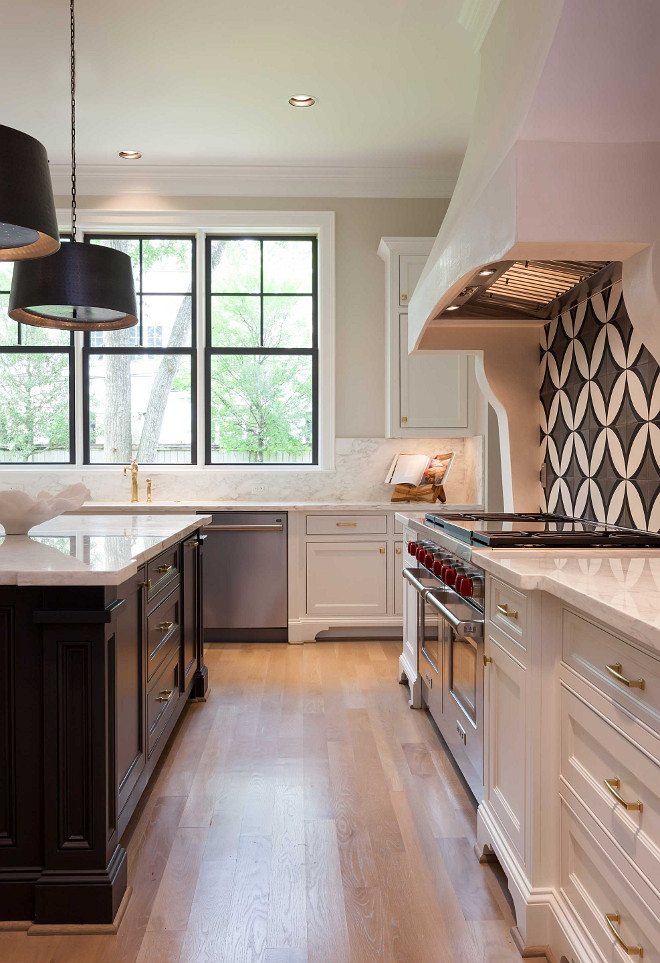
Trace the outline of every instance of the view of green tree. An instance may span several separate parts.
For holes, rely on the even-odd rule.
[[[248,238],[213,238],[210,243],[210,380],[205,392],[210,411],[212,462],[310,462],[314,448],[313,385],[313,243],[312,239]],[[134,329],[93,333],[89,342],[91,460],[125,464],[134,456],[144,463],[191,459],[192,372],[195,367],[193,344],[193,240],[185,237],[116,236],[94,237],[91,241],[125,251],[132,259],[142,323]],[[6,315],[12,265],[0,264],[0,456],[6,461],[69,460],[69,352],[2,352],[1,346],[68,346],[68,333],[14,324]],[[253,349],[245,353],[225,353],[226,349]],[[155,346],[170,349],[169,353],[150,352]],[[103,353],[108,346],[121,351]]]
[[[20,463],[32,461],[37,453],[50,453],[49,461],[69,461],[69,355],[56,353],[0,353],[0,446],[6,453],[5,459]]]

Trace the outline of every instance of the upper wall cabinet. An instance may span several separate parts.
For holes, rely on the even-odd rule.
[[[386,437],[466,436],[474,433],[477,392],[472,359],[463,353],[430,351],[409,354],[407,349],[408,329],[407,306],[421,275],[434,242],[435,238],[382,238],[378,251],[387,268],[387,381],[387,410]]]

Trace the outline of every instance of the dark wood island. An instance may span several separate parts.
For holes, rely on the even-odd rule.
[[[207,684],[201,626],[203,526],[208,516],[63,516],[33,530],[30,536],[6,536],[0,547],[0,921],[13,921],[38,932],[40,926],[77,925],[106,931],[117,923],[127,892],[127,861],[121,838],[187,699],[205,699]]]

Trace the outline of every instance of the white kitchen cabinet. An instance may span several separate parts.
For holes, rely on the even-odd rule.
[[[468,382],[471,360],[464,354],[432,351],[409,355],[407,350],[408,338],[408,315],[401,313],[399,317],[399,410],[401,435],[422,433],[431,435],[457,429],[468,431]]]
[[[486,756],[485,775],[485,795],[493,814],[515,848],[523,863],[525,863],[526,795],[526,669],[497,638],[489,637],[486,647],[486,657],[491,660],[485,667],[486,706],[485,733]]]
[[[420,278],[427,260],[427,254],[420,255],[416,254],[408,255],[404,254],[399,256],[399,305],[405,307],[408,303]]]
[[[382,238],[378,251],[387,268],[387,306],[386,325],[387,367],[386,376],[387,398],[386,437],[456,437],[474,434],[477,420],[478,393],[472,360],[466,353],[431,351],[408,354],[408,318],[406,309],[434,242],[434,238]]]
[[[394,541],[394,563],[393,567],[394,581],[393,600],[394,598],[394,615],[402,615],[403,607],[403,580],[402,576],[403,564],[403,543],[399,541]]]
[[[329,542],[308,542],[306,546],[306,560],[307,614],[311,616],[364,617],[383,616],[387,615],[387,543],[383,541],[363,541],[345,539]]]

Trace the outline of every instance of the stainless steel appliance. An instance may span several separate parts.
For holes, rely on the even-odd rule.
[[[480,801],[483,796],[483,701],[484,667],[483,631],[484,625],[483,602],[484,573],[446,548],[426,540],[408,544],[408,551],[417,557],[418,567],[404,569],[403,575],[416,591],[416,614],[418,661],[423,703],[427,706],[474,795]]]
[[[204,638],[206,642],[279,641],[286,642],[288,638],[287,513],[244,512],[213,513],[211,524],[204,530],[208,535],[204,551],[204,607],[203,612]]]

